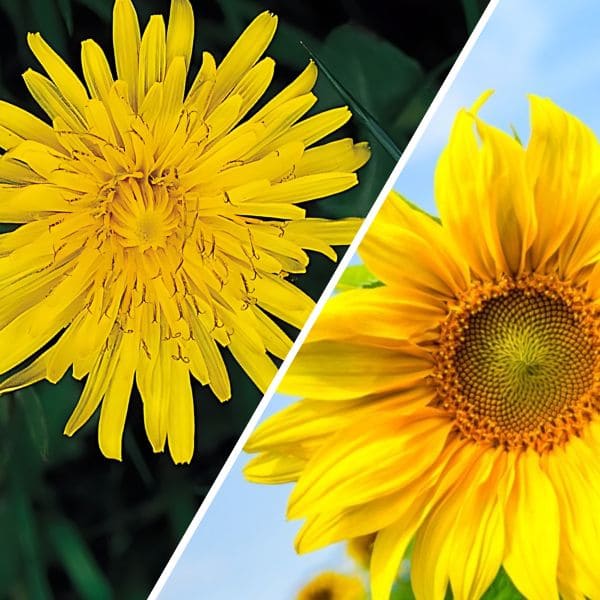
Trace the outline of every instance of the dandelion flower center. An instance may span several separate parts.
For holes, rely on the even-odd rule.
[[[147,179],[143,180],[130,178],[119,183],[116,189],[110,192],[110,197],[107,202],[106,213],[108,217],[108,229],[124,247],[135,247],[142,251],[166,247],[169,238],[180,229],[183,213],[182,200],[175,195],[164,185],[152,185]]]
[[[459,302],[442,326],[441,342],[437,357],[436,378],[441,406],[456,413],[457,428],[468,437],[504,445],[509,448],[532,446],[541,451],[557,443],[566,441],[570,434],[578,432],[600,406],[600,338],[592,304],[570,285],[544,276],[530,275],[515,281],[505,280],[498,284],[476,284]]]

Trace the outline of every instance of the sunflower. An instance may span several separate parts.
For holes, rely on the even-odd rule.
[[[366,597],[366,591],[360,578],[331,571],[327,571],[318,575],[301,589],[297,596],[297,600],[364,600]]]
[[[332,245],[349,243],[360,221],[306,218],[302,203],[345,191],[357,183],[355,172],[369,158],[369,147],[344,139],[317,146],[313,144],[345,124],[351,114],[344,106],[301,119],[317,101],[311,90],[318,74],[312,62],[291,84],[248,116],[271,82],[275,61],[261,57],[275,33],[277,18],[270,13],[259,14],[217,66],[211,54],[204,52],[200,69],[186,93],[194,32],[193,12],[189,0],[172,0],[167,28],[161,15],[152,16],[142,35],[131,0],[115,0],[113,27],[116,80],[103,50],[92,40],[82,42],[83,83],[37,33],[28,35],[29,46],[49,77],[29,69],[23,76],[30,93],[52,121],[51,125],[6,102],[0,102],[0,144],[6,151],[0,158],[0,220],[22,226],[0,237],[0,374],[33,359],[1,384],[4,393],[44,379],[56,383],[72,365],[74,378],[87,378],[81,397],[64,431],[70,437],[101,407],[98,431],[100,449],[105,456],[120,459],[124,424],[134,380],[141,395],[147,436],[156,453],[168,446],[174,462],[190,462],[194,444],[194,408],[190,376],[209,388],[221,402],[231,398],[230,383],[220,349],[226,348],[260,389],[265,390],[277,369],[271,356],[284,358],[292,342],[272,317],[300,328],[314,305],[310,298],[289,282],[286,275],[306,271],[309,249],[336,258]]]
[[[474,600],[482,596],[502,566],[520,592],[530,600],[600,598],[600,366],[600,149],[594,134],[582,123],[545,98],[531,97],[531,136],[526,148],[515,138],[485,123],[477,113],[484,96],[471,110],[460,110],[436,170],[435,192],[441,223],[413,208],[395,193],[388,198],[361,245],[361,257],[384,285],[342,293],[330,299],[281,386],[283,392],[307,397],[266,421],[251,437],[247,450],[262,453],[245,468],[249,479],[264,482],[297,481],[288,504],[289,517],[307,519],[296,540],[300,552],[363,535],[376,534],[370,565],[373,599],[386,600],[409,542],[414,539],[411,566],[412,587],[418,600],[442,600],[449,584],[456,599]]]

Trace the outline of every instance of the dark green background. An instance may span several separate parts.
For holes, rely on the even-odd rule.
[[[191,466],[173,466],[168,455],[153,455],[144,434],[139,396],[132,398],[125,435],[123,464],[104,459],[97,448],[95,419],[72,439],[65,438],[61,431],[80,393],[80,384],[67,377],[58,385],[43,384],[0,398],[0,598],[135,599],[147,596],[261,396],[237,366],[229,359],[234,399],[222,406],[205,390],[197,388],[197,453]],[[307,54],[298,41],[305,41],[366,110],[370,111],[401,149],[406,144],[486,3],[478,0],[396,0],[321,0],[317,2],[291,2],[287,0],[204,0],[196,4],[196,39],[193,68],[198,67],[200,52],[206,48],[220,58],[252,17],[268,8],[280,16],[280,28],[269,52],[279,63],[273,89],[278,90],[307,64]],[[79,73],[80,40],[93,36],[111,54],[111,0],[0,0],[0,97],[41,114],[29,98],[20,76],[28,66],[38,67],[25,42],[26,31],[40,31]],[[312,204],[309,214],[333,217],[365,215],[394,164],[365,128],[355,122],[344,132],[372,142],[373,158],[360,173],[361,185],[348,193]],[[293,279],[316,300],[336,265],[315,256],[308,274]],[[317,89],[319,110],[343,103],[326,78],[321,75]],[[168,0],[137,1],[142,24],[152,12],[168,13]]]

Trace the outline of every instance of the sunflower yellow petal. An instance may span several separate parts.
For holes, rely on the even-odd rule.
[[[425,352],[408,343],[392,348],[364,345],[346,340],[342,342],[326,340],[315,342],[308,342],[303,345],[281,384],[278,391],[291,395],[302,394],[312,397],[319,397],[338,400],[358,397],[365,394],[383,392],[402,389],[414,384],[428,375],[432,368],[432,361]],[[332,356],[336,356],[335,363],[328,360]]]
[[[562,253],[568,249],[566,242],[569,236],[578,237],[579,228],[584,224],[594,204],[596,184],[591,183],[598,178],[598,141],[593,132],[579,120],[561,109],[549,99],[529,95],[532,133],[526,152],[527,172],[534,190],[536,211],[539,224],[538,234],[531,249],[533,266],[542,266],[557,250]]]
[[[415,504],[420,505],[425,495],[416,490],[417,485],[412,485],[403,489],[401,493],[390,494],[366,503],[328,512],[319,513],[308,517],[295,539],[295,547],[297,552],[302,553],[311,552],[322,548],[328,545],[359,536],[373,534],[402,521],[405,530],[412,531],[411,526],[404,521],[405,515],[412,517],[412,509]],[[420,480],[418,485],[423,486]],[[305,458],[304,464],[308,463]]]
[[[597,507],[600,501],[599,486],[589,482],[573,458],[573,454],[584,455],[584,459],[593,459],[595,449],[589,448],[587,457],[583,451],[583,445],[588,445],[586,441],[571,445],[568,451],[562,448],[548,457],[545,469],[556,493],[561,516],[560,549],[558,572],[559,587],[576,590],[585,597],[593,598],[600,594],[600,575],[596,567],[600,558],[597,545],[594,541],[600,535],[599,526],[595,516]]]
[[[507,549],[503,565],[512,581],[521,593],[532,600],[547,600],[559,598],[556,577],[559,552],[559,512],[556,494],[548,478],[539,465],[539,456],[534,451],[527,451],[516,462],[516,472],[512,491],[508,500],[506,517]]]
[[[497,491],[503,484],[507,467],[507,454],[501,454],[496,460],[489,477],[466,497],[457,521],[452,543],[453,549],[449,559],[448,572],[454,597],[458,600],[464,600],[481,597],[495,578],[501,566],[505,551],[504,516],[504,506]]]
[[[403,392],[387,395],[383,397],[371,396],[339,402],[329,402],[325,400],[315,400],[305,399],[289,406],[259,425],[246,444],[245,450],[249,452],[269,452],[284,448],[291,453],[293,449],[300,448],[310,439],[323,443],[325,439],[342,429],[366,420],[373,421],[374,416],[391,414],[405,416],[412,413],[417,409],[426,407],[434,398],[432,391],[423,385]]]
[[[378,532],[373,548],[370,565],[371,579],[371,595],[373,600],[388,600],[395,579],[396,579],[400,563],[405,554],[411,540],[420,523],[420,514],[425,506],[426,500],[422,498],[420,502],[414,502],[402,519]]]
[[[425,409],[409,417],[394,418],[393,413],[389,415],[388,423],[383,424],[375,417],[351,428],[325,445],[310,461],[290,496],[287,515],[292,518],[365,503],[400,489],[428,468],[440,454],[450,431],[451,423],[445,415],[431,409]],[[346,436],[351,439],[351,443],[346,442]]]
[[[594,266],[590,273],[587,285],[587,289],[591,296],[597,300],[600,299],[600,260]]]
[[[490,451],[480,454],[474,462],[458,463],[463,470],[451,480],[450,486],[445,489],[440,485],[439,500],[428,514],[420,515],[424,520],[416,535],[412,559],[411,580],[416,599],[444,600],[449,579],[449,568],[453,553],[453,542],[457,528],[457,520],[469,495],[488,478],[498,451]],[[436,551],[432,552],[433,547]]]
[[[359,252],[368,268],[379,278],[392,288],[397,285],[409,285],[422,292],[433,294],[440,298],[451,298],[467,288],[470,281],[469,269],[459,253],[455,244],[442,227],[430,217],[411,207],[393,191],[385,201],[380,213],[380,218],[374,221],[362,243]],[[389,260],[390,251],[394,253],[394,260]]]
[[[491,238],[487,241],[493,249],[493,244],[498,244],[497,264],[505,261],[509,273],[516,274],[521,273],[526,267],[526,255],[537,233],[538,225],[534,206],[533,195],[528,183],[525,167],[525,156],[521,145],[510,135],[476,118],[477,130],[483,142],[480,161],[480,180],[483,187],[479,194],[484,201],[484,218],[491,221]]]
[[[444,490],[455,483],[452,461],[459,455],[463,458],[464,445],[452,443],[446,445],[442,453],[431,465],[408,484],[392,494],[388,494],[366,503],[328,512],[319,513],[309,517],[296,538],[296,549],[300,552],[312,551],[342,540],[379,532],[385,537],[387,528],[396,531],[401,528],[409,533],[416,530],[418,524],[428,512],[428,508],[435,499],[436,494],[443,495]],[[385,586],[392,583],[384,581],[389,577],[393,577],[398,568],[398,563],[394,563],[392,558],[392,564],[373,564],[372,575],[376,586]],[[439,476],[448,466],[451,476],[446,478],[446,483]],[[355,422],[359,422],[363,415],[357,413]],[[386,560],[383,552],[379,557],[382,561]],[[400,546],[407,544],[405,539]]]
[[[379,345],[392,347],[414,338],[424,338],[427,332],[437,327],[444,318],[445,314],[442,306],[424,301],[420,303],[399,298],[395,290],[386,286],[377,288],[350,290],[332,297],[322,311],[309,336],[309,341],[372,338],[376,338]],[[367,330],[364,326],[365,321],[370,324]]]
[[[288,483],[296,480],[301,473],[306,463],[304,459],[287,455],[281,456],[272,454],[256,456],[244,466],[244,476],[254,482],[272,484]]]

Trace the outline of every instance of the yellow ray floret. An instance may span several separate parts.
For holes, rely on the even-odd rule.
[[[532,133],[527,146],[481,120],[476,111],[486,95],[470,110],[460,110],[435,172],[435,190],[441,225],[392,192],[359,248],[367,268],[381,280],[381,287],[346,291],[329,300],[280,387],[287,394],[306,397],[260,425],[245,448],[258,454],[245,466],[248,479],[263,483],[296,482],[288,503],[288,517],[306,520],[295,542],[299,552],[311,551],[341,540],[367,540],[372,600],[388,600],[400,564],[412,539],[411,578],[416,600],[444,600],[450,587],[456,600],[480,599],[502,566],[520,592],[529,600],[600,597],[600,553],[596,540],[600,532],[600,240],[600,145],[590,129],[545,98],[531,97]]]
[[[272,317],[300,327],[312,309],[313,301],[285,278],[290,273],[305,273],[309,260],[307,249],[336,259],[332,245],[348,244],[361,221],[305,218],[304,203],[341,192],[357,184],[355,172],[369,159],[369,148],[348,139],[312,146],[348,121],[351,113],[343,107],[302,119],[317,99],[311,92],[318,74],[312,62],[293,82],[247,119],[271,82],[275,62],[262,56],[275,33],[277,18],[263,12],[246,29],[219,65],[205,51],[199,72],[186,92],[194,35],[193,11],[188,0],[172,0],[168,24],[156,14],[142,33],[131,0],[115,0],[113,28],[115,74],[102,49],[92,40],[83,41],[81,58],[85,85],[39,34],[29,34],[28,44],[47,74],[29,70],[23,76],[28,89],[51,120],[51,125],[4,101],[0,107],[0,144],[6,151],[0,158],[0,220],[21,226],[0,237],[0,373],[23,367],[0,384],[2,393],[45,379],[56,382],[72,367],[75,378],[86,378],[82,396],[64,430],[68,436],[76,432],[100,406],[99,445],[105,456],[118,459],[131,390],[135,384],[142,396],[146,431],[154,451],[163,451],[167,442],[174,462],[189,462],[194,448],[194,406],[190,376],[208,387],[223,402],[231,397],[231,387],[221,351],[226,348],[261,390],[267,388],[276,370],[272,357],[284,358],[292,342]]]

